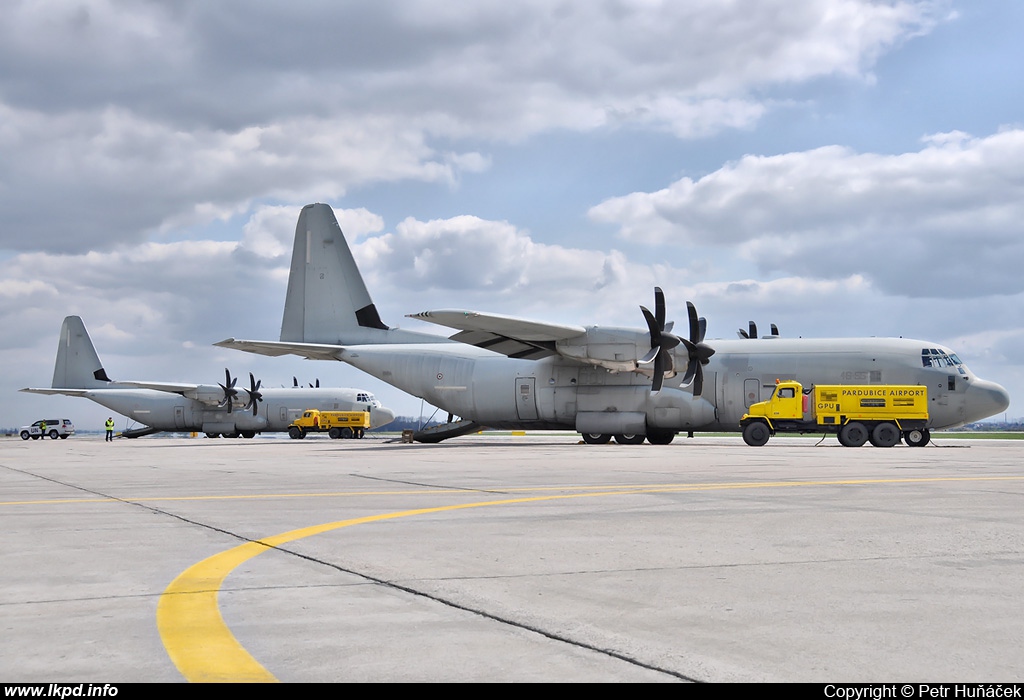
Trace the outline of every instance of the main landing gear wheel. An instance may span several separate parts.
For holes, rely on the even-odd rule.
[[[886,422],[875,426],[871,433],[870,439],[873,446],[878,447],[891,447],[897,444],[900,439],[900,430],[894,423]]]
[[[909,446],[914,447],[922,447],[928,444],[930,440],[930,431],[927,429],[913,429],[904,432],[903,438],[905,443]]]
[[[868,439],[868,432],[866,427],[862,424],[858,422],[850,422],[843,426],[839,433],[839,442],[846,447],[862,447]]]
[[[254,438],[256,434],[255,431],[243,431],[242,430],[241,435],[243,438],[250,439]]]
[[[585,433],[581,436],[586,444],[606,444],[610,441],[612,436],[609,434],[591,434]]]
[[[619,444],[628,445],[633,445],[642,444],[645,439],[645,435],[629,434],[619,434],[614,436],[615,441]]]
[[[215,439],[220,437],[220,434],[215,432],[206,432],[205,434],[207,438]]]
[[[669,445],[673,440],[676,434],[672,431],[650,431],[649,429],[647,436],[647,441],[653,445]]]
[[[767,425],[763,422],[757,421],[748,424],[744,429],[742,435],[746,444],[750,446],[762,446],[767,443],[770,437],[770,431]]]

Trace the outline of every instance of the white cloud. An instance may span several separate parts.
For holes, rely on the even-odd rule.
[[[767,275],[772,273],[827,278],[861,274],[891,293],[916,297],[944,297],[965,295],[1016,294],[1024,289],[1018,266],[1024,255],[1020,224],[1024,219],[1024,130],[1008,129],[981,139],[958,133],[930,136],[921,151],[896,155],[860,154],[838,145],[774,156],[747,156],[697,180],[682,178],[663,190],[612,198],[589,210],[593,220],[618,225],[622,238],[649,243],[731,248]]]
[[[329,3],[239,2],[116,3],[105,0],[8,4],[0,12],[0,64],[18,68],[0,72],[0,145],[5,155],[0,167],[1,248],[32,251],[44,237],[73,252],[142,240],[154,232],[204,224],[246,212],[254,200],[308,201],[338,198],[355,186],[408,180],[457,184],[461,175],[490,168],[490,156],[476,147],[458,149],[460,140],[509,142],[558,129],[581,131],[632,125],[690,138],[753,125],[768,109],[763,90],[826,76],[863,75],[882,51],[938,22],[948,3],[939,1],[793,0],[670,3],[626,2],[505,3],[494,0],[440,10],[436,2]]]

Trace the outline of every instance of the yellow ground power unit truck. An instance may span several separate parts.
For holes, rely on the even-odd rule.
[[[321,411],[314,409],[309,409],[289,425],[288,430],[289,437],[293,439],[301,439],[311,432],[327,432],[330,438],[334,439],[345,438],[362,438],[366,429],[370,427],[370,412],[356,411]]]
[[[782,432],[803,433],[821,432],[837,434],[840,444],[849,447],[859,447],[869,440],[875,447],[892,447],[902,438],[910,446],[924,446],[930,440],[927,387],[906,385],[817,385],[805,391],[799,381],[778,381],[770,400],[751,405],[740,424],[745,442],[752,446],[763,446],[773,434]]]

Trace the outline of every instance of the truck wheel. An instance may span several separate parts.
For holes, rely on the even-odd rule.
[[[328,430],[328,434],[329,438],[333,439],[337,439],[341,438],[342,434],[340,429],[335,427]]]
[[[650,431],[649,429],[647,436],[647,440],[650,444],[657,445],[669,445],[674,439],[675,435],[675,431]]]
[[[296,426],[291,426],[288,430],[288,434],[291,439],[302,439],[304,436],[303,430]]]
[[[767,425],[759,420],[746,425],[743,431],[743,438],[746,444],[750,446],[762,446],[766,444],[770,437],[770,431]]]
[[[870,439],[873,446],[878,447],[891,447],[897,444],[900,438],[900,433],[899,429],[895,424],[888,422],[884,422],[875,426],[871,433]]]
[[[606,444],[610,441],[612,436],[609,434],[592,434],[584,433],[582,436],[585,443],[590,444]]]
[[[930,440],[930,432],[926,429],[913,429],[904,432],[904,440],[907,445],[913,447],[922,447],[928,444]]]
[[[840,443],[847,447],[862,447],[868,439],[868,432],[866,427],[862,424],[858,422],[850,422],[843,426],[839,433],[839,439]]]
[[[614,436],[615,441],[619,444],[630,445],[642,444],[645,438],[645,435],[627,434],[619,434]]]
[[[22,439],[27,441],[30,437],[30,433],[27,431],[23,430],[20,434],[21,439]]]
[[[353,437],[353,432],[351,428],[346,427],[340,429],[340,436],[344,439],[349,439]]]

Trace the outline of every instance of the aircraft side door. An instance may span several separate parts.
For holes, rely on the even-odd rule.
[[[538,415],[536,396],[536,377],[517,377],[515,389],[517,415],[520,420],[538,420]]]
[[[747,409],[752,405],[761,401],[760,395],[761,383],[761,379],[749,378],[744,381],[744,405]]]

